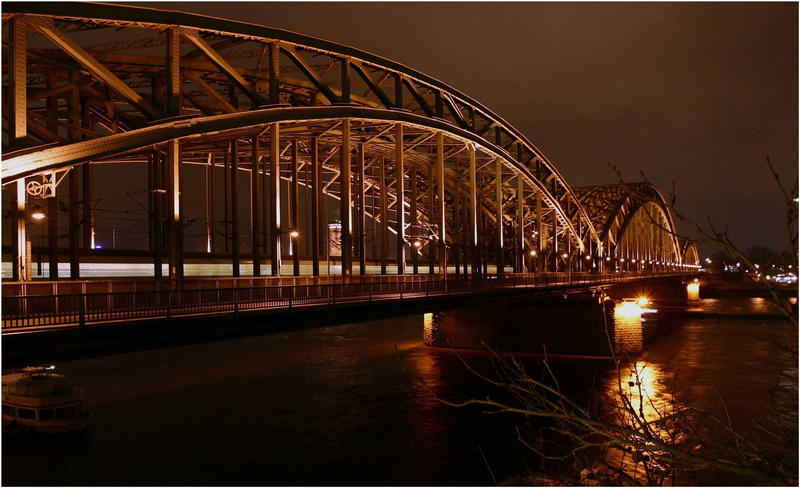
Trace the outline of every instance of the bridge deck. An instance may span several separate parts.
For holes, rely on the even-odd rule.
[[[401,281],[369,281],[354,283],[320,283],[283,286],[257,286],[171,290],[167,289],[155,289],[143,291],[130,291],[10,295],[3,295],[2,334],[8,334],[86,325],[115,323],[182,316],[209,316],[253,311],[325,306],[347,303],[374,303],[424,297],[478,294],[512,289],[556,289],[562,287],[597,286],[653,277],[676,276],[682,273],[624,273],[602,274],[578,273],[511,274],[503,278],[478,280],[461,280],[453,279]]]

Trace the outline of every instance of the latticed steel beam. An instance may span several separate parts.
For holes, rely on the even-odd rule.
[[[26,17],[27,23],[34,29],[41,33],[98,78],[151,118],[157,118],[159,112],[136,91],[127,86],[124,82],[79,45],[53,26],[53,21],[48,18]]]

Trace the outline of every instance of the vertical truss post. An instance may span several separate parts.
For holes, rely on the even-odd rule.
[[[340,169],[340,198],[341,205],[340,209],[341,219],[341,252],[342,274],[343,278],[349,278],[352,274],[352,202],[351,175],[351,159],[350,136],[351,120],[346,118],[342,120],[341,129],[342,135],[340,157],[341,168]]]
[[[250,204],[251,218],[251,239],[252,261],[252,268],[253,276],[261,276],[261,265],[260,246],[261,226],[259,202],[260,189],[259,186],[259,157],[260,151],[258,139],[258,135],[253,135],[251,142],[251,171],[250,192],[251,200]]]
[[[394,82],[395,98],[395,107],[399,108],[403,108],[403,94],[402,77],[398,72],[393,75]]]
[[[26,233],[26,198],[25,179],[22,178],[16,181],[16,193],[14,219],[16,230],[16,235],[13,241],[14,246],[13,263],[13,279],[16,281],[29,281],[28,268],[27,238]]]
[[[472,269],[473,277],[477,277],[478,273],[479,260],[478,243],[478,218],[477,195],[476,161],[475,148],[472,144],[468,144],[469,164],[469,215],[470,221],[469,225],[470,235],[470,242],[472,258]]]
[[[380,204],[381,242],[380,263],[382,276],[387,274],[387,263],[389,251],[389,244],[388,240],[389,236],[388,225],[388,202],[385,160],[383,156],[380,156],[379,176],[380,182]]]
[[[167,67],[166,71],[167,77],[167,112],[169,116],[176,116],[180,115],[181,103],[181,88],[180,65],[181,52],[180,51],[180,31],[178,27],[170,27],[167,31]]]
[[[456,273],[456,278],[461,277],[461,248],[463,240],[463,235],[461,209],[461,182],[457,179],[453,191],[453,221],[454,227],[453,238],[453,256],[455,261]]]
[[[70,261],[70,280],[77,280],[80,278],[79,265],[79,257],[78,234],[79,229],[78,206],[79,197],[78,194],[78,178],[77,169],[73,168],[70,172],[69,177],[69,186],[68,190],[69,196],[69,216],[68,239]],[[149,197],[152,202],[153,194],[149,192]]]
[[[362,141],[359,146],[357,185],[356,192],[358,204],[357,209],[357,224],[358,232],[357,241],[360,270],[360,275],[364,276],[366,273],[366,248],[365,243],[366,229],[365,206],[365,149],[364,144]]]
[[[553,228],[552,237],[552,253],[554,257],[554,271],[558,271],[559,250],[558,241],[558,220],[557,213],[553,208],[552,215],[552,224]]]
[[[183,261],[181,199],[180,174],[180,145],[178,140],[174,139],[167,143],[167,150],[166,154],[167,160],[167,185],[170,214],[168,227],[169,237],[169,265],[170,281],[174,280],[178,284],[183,278]]]
[[[427,176],[428,186],[428,221],[431,225],[435,222],[436,216],[436,209],[435,190],[434,186],[436,166],[431,165]],[[429,268],[428,273],[432,276],[435,272],[434,270],[435,266],[435,256],[436,246],[434,246],[433,242],[429,242],[428,249],[428,254]]]
[[[280,201],[280,128],[278,123],[273,123],[270,128],[270,213],[272,226],[271,239],[271,276],[280,276],[281,260],[281,227],[280,216],[281,216]]]
[[[153,211],[153,223],[152,230],[153,250],[154,278],[159,281],[162,277],[162,256],[163,236],[162,231],[163,209],[163,201],[162,166],[161,154],[157,151],[153,151],[153,167],[151,172],[152,176],[150,187],[150,193]]]
[[[517,213],[517,228],[516,243],[515,247],[516,251],[516,271],[519,273],[525,273],[525,248],[524,225],[524,182],[521,174],[518,174],[516,178],[517,186],[517,203],[516,207]]]
[[[9,82],[10,88],[10,97],[13,107],[13,114],[9,119],[11,123],[9,130],[9,140],[11,148],[20,148],[26,146],[27,132],[27,61],[26,57],[27,49],[27,29],[23,15],[14,15],[10,21],[12,46],[12,51],[10,71],[11,78]]]
[[[231,235],[232,273],[233,278],[240,276],[239,220],[238,191],[238,140],[235,136],[229,142],[228,146],[230,166],[230,174],[229,178],[230,182]]]
[[[436,175],[435,179],[437,186],[437,197],[438,203],[436,220],[438,225],[439,255],[439,272],[443,277],[447,277],[447,266],[446,225],[445,177],[443,134],[441,131],[437,133],[437,155],[435,171]]]
[[[418,194],[417,175],[416,169],[412,167],[410,174],[411,185],[410,218],[412,223],[415,227],[415,232],[418,232],[419,228],[418,224],[417,203]],[[413,274],[419,274],[418,265],[419,249],[417,246],[418,239],[414,238],[414,245],[411,250],[412,256],[412,266]]]
[[[322,171],[319,162],[319,150],[317,137],[311,137],[311,162],[312,182],[311,205],[312,222],[311,227],[311,241],[312,247],[311,251],[312,257],[312,272],[313,276],[319,276],[320,249],[321,229],[322,224],[321,219],[320,205],[324,195],[322,192]]]
[[[504,274],[504,258],[503,254],[504,250],[503,231],[503,203],[502,172],[502,161],[498,158],[495,163],[496,165],[496,220],[497,225],[496,230],[497,235],[496,238],[497,251],[496,264],[496,273],[499,278]]]
[[[94,239],[93,204],[93,172],[91,163],[86,163],[82,165],[82,182],[83,204],[83,245],[84,249],[94,249],[95,245]]]
[[[402,124],[398,123],[396,126],[395,145],[396,181],[396,194],[397,236],[397,272],[400,276],[405,274],[405,235],[404,184],[404,137]]]
[[[341,64],[341,103],[345,104],[351,102],[350,89],[351,85],[350,80],[350,58],[344,57],[340,60]]]
[[[210,178],[212,159],[212,153],[208,154],[207,162],[204,169],[204,184],[205,196],[204,200],[205,214],[206,240],[206,252],[211,253],[211,237],[212,235],[210,227],[210,193],[211,183]]]
[[[291,178],[290,197],[290,231],[293,233],[297,232],[299,234],[290,234],[290,245],[292,250],[293,264],[293,276],[300,276],[299,235],[300,228],[299,221],[299,180],[298,167],[299,151],[298,140],[296,137],[292,142]]]
[[[224,204],[223,227],[225,244],[224,245],[224,251],[227,255],[230,249],[230,224],[229,211],[230,197],[229,199],[230,191],[230,171],[231,157],[229,147],[228,147],[225,152],[223,168],[223,185],[224,191],[223,198]]]
[[[47,213],[48,217],[48,245],[49,255],[48,259],[49,271],[49,280],[58,280],[58,202],[56,196],[54,195],[47,199],[48,205]],[[52,178],[55,178],[55,174],[53,174]]]
[[[280,60],[280,50],[278,42],[273,42],[268,45],[269,53],[269,103],[276,105],[280,103],[279,92]]]
[[[541,191],[536,191],[536,230],[537,236],[536,244],[534,249],[537,251],[536,261],[536,272],[542,272],[547,270],[545,268],[544,253],[545,244],[544,239],[544,225],[542,207]]]
[[[208,239],[207,250],[209,254],[215,252],[214,238],[215,234],[214,225],[215,201],[214,197],[215,191],[215,166],[213,156],[210,152],[209,156],[207,200],[207,219]]]

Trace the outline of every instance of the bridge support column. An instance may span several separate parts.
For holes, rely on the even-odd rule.
[[[149,183],[149,191],[152,213],[151,231],[154,271],[154,277],[158,282],[162,277],[162,252],[164,240],[163,237],[163,212],[165,191],[163,183],[163,163],[160,151],[154,151],[150,160],[151,164],[151,179]],[[73,205],[71,209],[71,219],[74,211],[76,224],[71,231],[71,239],[73,232],[76,247],[77,245],[77,233],[78,229],[77,218],[77,205]],[[75,192],[77,195],[77,175],[75,175]],[[70,191],[72,192],[72,181]],[[73,173],[77,170],[73,168]],[[71,248],[73,244],[71,241]]]
[[[252,137],[251,146],[250,202],[251,220],[251,240],[252,272],[253,276],[261,276],[260,238],[261,234],[261,227],[259,201],[260,190],[259,185],[259,171],[260,167],[259,158],[260,150],[257,134]]]
[[[229,141],[228,150],[228,158],[230,162],[230,174],[229,178],[230,182],[231,234],[232,277],[240,277],[239,233],[238,178],[238,139],[234,138]]]
[[[26,281],[30,280],[28,262],[29,261],[26,230],[26,197],[25,180],[22,178],[16,181],[16,193],[14,217],[15,227],[15,237],[12,241],[13,245],[13,280],[18,281]]]
[[[479,269],[480,265],[478,233],[477,193],[476,166],[476,160],[475,149],[472,144],[468,144],[469,164],[469,217],[470,243],[472,259],[472,272],[473,278],[477,278],[480,273]]]
[[[542,210],[542,196],[541,191],[537,191],[536,194],[536,245],[535,250],[537,251],[536,260],[536,272],[542,272],[546,271],[546,264],[544,252],[544,222]]]
[[[358,202],[357,207],[356,225],[358,232],[356,238],[359,260],[359,274],[363,277],[366,273],[366,251],[365,240],[366,230],[365,207],[365,186],[364,182],[365,174],[365,153],[364,142],[359,143],[358,160],[356,197]]]
[[[214,230],[214,218],[215,208],[214,203],[215,183],[215,165],[214,163],[213,154],[209,153],[208,159],[207,174],[206,205],[207,220],[206,224],[207,232],[207,252],[212,254],[215,250],[214,239],[215,234]]]
[[[500,159],[495,160],[496,170],[496,208],[495,212],[496,218],[496,241],[497,247],[496,251],[497,255],[496,260],[496,273],[498,277],[502,277],[504,273],[504,258],[503,254],[504,250],[503,231],[503,199],[502,176],[502,163]]]
[[[446,233],[446,211],[445,188],[444,154],[443,139],[443,132],[437,132],[437,146],[436,177],[438,204],[437,210],[439,249],[439,272],[443,277],[447,277],[447,256]]]
[[[552,245],[553,265],[553,271],[558,272],[559,270],[559,266],[558,264],[561,257],[559,254],[558,237],[558,219],[557,214],[554,209],[552,212],[552,222],[553,230],[551,238],[552,240]]]
[[[380,260],[381,264],[381,274],[387,274],[387,265],[389,250],[388,201],[386,171],[386,165],[384,157],[380,156],[379,176],[380,180],[380,202],[381,210],[380,215],[381,233],[381,256]]]
[[[524,185],[522,176],[518,175],[516,179],[517,185],[517,203],[516,207],[517,213],[517,226],[515,263],[516,272],[521,273],[526,272],[524,255],[525,251],[524,218]]]
[[[341,271],[343,279],[348,280],[352,275],[352,233],[353,229],[352,220],[352,200],[351,177],[351,155],[350,138],[351,120],[346,118],[342,120],[341,129],[342,135],[340,157],[341,166],[340,175],[340,201],[341,205],[340,209],[342,230],[341,228],[341,261],[342,267]]]
[[[170,280],[176,282],[176,286],[179,286],[184,274],[183,265],[183,240],[181,206],[180,165],[180,145],[178,139],[167,142],[167,168],[168,174],[167,179],[170,216],[168,229],[169,233],[169,264]]]
[[[435,166],[431,166],[428,173],[428,213],[428,221],[430,224],[434,224],[436,217],[436,207],[434,186],[435,178]],[[431,239],[429,239],[429,243],[427,251],[429,264],[428,269],[429,276],[435,274],[435,257],[436,247]]]
[[[404,137],[402,124],[397,123],[396,126],[395,146],[396,180],[396,194],[397,236],[397,274],[401,275],[405,275],[405,221],[404,198],[405,185],[404,184]]]
[[[280,276],[281,260],[281,253],[280,188],[280,129],[278,123],[273,123],[270,128],[270,212],[272,229],[271,230],[271,276]]]
[[[415,168],[412,168],[410,175],[411,190],[410,209],[410,217],[415,234],[413,238],[411,253],[413,274],[419,274],[418,263],[419,253],[422,243],[419,239],[418,233],[419,231],[418,224],[417,201],[418,195],[417,176],[417,172]]]
[[[322,190],[322,171],[318,158],[319,152],[318,137],[311,137],[311,169],[312,179],[311,202],[311,230],[312,276],[319,276],[320,249],[321,231],[322,227],[320,206],[324,197]]]
[[[94,217],[93,208],[93,180],[92,167],[91,163],[86,163],[82,165],[81,173],[82,177],[83,227],[83,249],[90,250],[95,248],[95,233],[93,217]]]
[[[9,146],[13,149],[19,149],[25,147],[27,143],[27,97],[26,93],[27,85],[27,28],[23,15],[14,15],[10,21],[10,35],[12,42],[11,49],[9,91],[13,112],[9,118],[10,125],[9,130]]]
[[[48,205],[47,211],[48,221],[48,241],[49,255],[48,259],[49,271],[49,279],[52,281],[58,280],[59,276],[58,269],[58,204],[56,196],[54,195],[47,199]]]
[[[300,254],[299,245],[300,241],[299,198],[299,175],[298,171],[299,159],[299,153],[298,140],[296,137],[292,142],[291,180],[290,195],[290,229],[289,240],[293,262],[293,276],[300,276]]]

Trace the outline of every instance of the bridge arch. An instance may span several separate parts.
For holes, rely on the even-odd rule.
[[[584,207],[593,219],[600,236],[608,251],[607,259],[615,261],[621,269],[650,269],[654,267],[665,268],[684,264],[684,250],[680,243],[672,217],[665,199],[657,187],[647,182],[594,186],[575,189]]]
[[[430,236],[426,258],[446,273],[448,262],[471,263],[473,273],[492,262],[500,275],[508,265],[516,272],[601,269],[609,247],[624,241],[625,224],[603,234],[579,193],[570,187],[554,165],[517,129],[477,101],[441,81],[396,62],[354,48],[279,29],[179,12],[116,5],[61,3],[16,3],[3,6],[11,53],[3,66],[13,104],[5,113],[2,186],[12,192],[12,186],[55,189],[63,175],[86,182],[94,166],[109,163],[138,163],[163,173],[161,180],[149,178],[147,194],[160,193],[153,204],[165,219],[161,231],[169,235],[169,249],[160,250],[179,266],[183,259],[181,167],[206,165],[211,175],[250,173],[252,262],[261,261],[272,248],[272,274],[280,273],[280,257],[298,224],[298,215],[288,215],[289,226],[280,224],[283,207],[298,212],[298,192],[318,193],[317,198],[340,200],[345,254],[356,253],[364,269],[366,218],[377,240],[377,227],[399,236],[395,245],[381,237],[380,269],[385,273],[388,249],[394,245],[400,274],[410,251],[415,272],[421,255],[410,247],[422,227]],[[23,274],[24,224],[17,239],[15,272]],[[638,208],[626,205],[623,214],[637,222]],[[77,244],[70,239],[71,265],[78,259]],[[306,170],[319,167],[321,181],[315,181]],[[87,227],[71,212],[69,225]],[[18,206],[25,204],[25,192],[17,191]],[[91,209],[84,209],[84,221],[91,220]],[[380,210],[375,204],[378,199],[388,200]],[[320,232],[320,221],[307,231]],[[282,198],[281,181],[289,186]],[[239,263],[235,244],[233,262]]]

